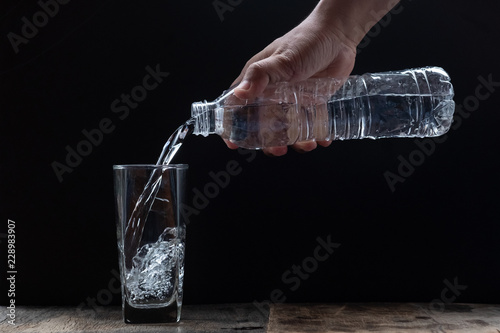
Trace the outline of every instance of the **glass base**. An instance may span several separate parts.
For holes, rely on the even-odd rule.
[[[170,323],[175,323],[180,321],[181,311],[181,305],[174,302],[168,306],[155,308],[136,308],[129,305],[128,302],[124,302],[123,313],[124,318],[124,322],[130,324],[147,324]]]

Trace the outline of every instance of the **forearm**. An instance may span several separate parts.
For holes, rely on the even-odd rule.
[[[344,38],[355,46],[357,46],[372,27],[400,1],[398,0],[320,0],[310,17],[318,24],[327,29],[331,29],[336,34],[343,35],[338,37]]]

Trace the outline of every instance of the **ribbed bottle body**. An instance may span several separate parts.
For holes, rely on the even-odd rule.
[[[448,75],[442,69],[433,67],[419,69],[355,76],[351,76],[340,89],[335,92],[328,103],[330,116],[333,120],[332,133],[332,140],[340,140],[369,138],[374,139],[400,137],[429,137],[442,135],[448,131],[452,122],[455,105],[453,99],[453,88]]]
[[[295,83],[280,83],[269,86],[263,94],[253,101],[241,100],[237,98],[230,92],[210,104],[210,109],[197,102],[197,111],[192,113],[207,125],[197,128],[211,128],[211,133],[215,133],[243,148],[255,149],[278,146],[285,146],[304,141],[346,140],[367,138],[418,137],[438,136],[448,132],[452,121],[454,109],[453,90],[449,76],[440,68],[432,67],[418,69],[352,76],[343,81],[329,78],[317,78]],[[210,116],[202,110],[210,110]],[[207,135],[208,131],[196,133]]]

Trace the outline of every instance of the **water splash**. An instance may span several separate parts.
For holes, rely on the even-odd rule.
[[[132,212],[125,231],[125,248],[127,252],[125,256],[127,269],[131,269],[133,257],[137,254],[142,237],[145,224],[150,211],[160,187],[163,173],[163,169],[154,169]],[[192,133],[194,129],[195,120],[191,118],[174,132],[167,141],[164,146],[156,165],[168,165],[174,157],[177,152],[182,145],[188,135]]]
[[[126,284],[129,295],[129,301],[136,307],[144,306],[151,307],[154,303],[165,307],[165,303],[172,302],[175,298],[176,285],[181,283],[182,279],[177,280],[176,276],[176,272],[183,273],[184,267],[184,243],[181,241],[182,235],[178,235],[179,230],[176,228],[166,228],[156,243],[143,245],[137,252],[133,259],[133,267],[126,276],[127,283]],[[183,290],[180,287],[178,291]]]

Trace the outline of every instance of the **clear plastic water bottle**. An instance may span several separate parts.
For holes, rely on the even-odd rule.
[[[432,137],[442,135],[448,131],[452,122],[455,105],[453,99],[454,92],[449,75],[441,68],[433,67],[351,76],[343,80],[328,78],[316,78],[294,83],[283,82],[268,86],[262,95],[253,100],[242,100],[233,95],[233,90],[227,91],[215,101],[193,103],[191,114],[195,122],[193,134],[202,135],[217,134],[243,148],[258,149],[277,146],[286,146],[302,141],[344,140],[370,138]]]

